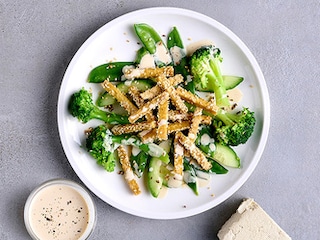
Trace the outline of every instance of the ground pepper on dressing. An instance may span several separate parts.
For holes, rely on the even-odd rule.
[[[85,199],[76,190],[69,186],[57,184],[46,187],[39,192],[31,202],[30,211],[30,225],[35,234],[41,239],[60,239],[58,240],[67,239],[71,240],[74,239],[78,239],[85,231],[87,227],[89,219],[89,210]]]

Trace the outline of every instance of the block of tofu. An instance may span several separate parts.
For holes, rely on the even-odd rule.
[[[222,227],[218,233],[218,238],[221,240],[257,240],[255,239],[264,240],[287,240],[291,239],[269,215],[252,199],[248,198],[243,201],[235,213],[231,217]]]

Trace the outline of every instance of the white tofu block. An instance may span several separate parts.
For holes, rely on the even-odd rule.
[[[269,215],[252,199],[250,198],[244,200],[241,204],[237,210],[226,223],[222,227],[218,234],[218,238],[221,240],[287,240],[291,239]]]

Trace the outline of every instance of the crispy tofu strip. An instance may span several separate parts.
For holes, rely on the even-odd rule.
[[[190,128],[190,126],[191,122],[189,121],[181,121],[183,122],[178,122],[170,123],[168,126],[168,133],[170,134],[176,132],[185,130]]]
[[[111,128],[112,133],[116,135],[117,135],[140,132],[146,130],[150,130],[156,127],[156,121],[153,121],[149,122],[139,122],[131,124],[116,125]]]
[[[125,148],[121,145],[117,148],[117,150],[118,154],[121,165],[124,172],[124,177],[129,187],[134,194],[135,195],[137,195],[141,193],[141,191],[137,182],[134,176],[134,174],[130,164],[129,157],[127,152]]]
[[[201,118],[201,124],[208,125],[210,125],[212,121],[212,117],[204,115],[202,115]]]
[[[137,87],[135,86],[130,86],[128,90],[128,92],[137,106],[140,107],[144,104],[144,100],[140,97],[140,93]]]
[[[157,134],[157,138],[160,140],[167,140],[168,138],[168,116],[169,104],[169,100],[166,100],[161,103],[158,109],[158,123]]]
[[[191,112],[183,113],[179,112],[181,111],[175,110],[169,110],[168,117],[169,121],[176,122],[176,121],[191,120],[193,115]]]
[[[144,103],[144,99],[141,98],[139,90],[134,86],[130,86],[129,89],[129,94],[132,96],[133,100],[139,108],[143,106],[145,102]],[[155,117],[150,109],[149,113],[148,111],[145,116],[147,121],[152,122],[150,121],[155,121]]]
[[[169,113],[168,120],[174,122],[178,122],[192,120],[193,114],[192,112],[184,113],[180,113],[179,111],[175,110],[169,110]],[[201,124],[210,125],[212,120],[212,117],[206,115],[202,115],[201,118]]]
[[[144,78],[142,79],[154,78],[158,76],[163,74],[166,76],[173,76],[174,74],[174,70],[172,66],[164,66],[166,67],[146,68],[142,69],[136,68],[126,68],[124,71],[124,75],[126,79],[131,80],[135,79],[136,78]]]
[[[138,134],[142,142],[145,143],[154,142],[156,140],[157,136],[157,130],[155,127],[154,129],[147,131],[149,130],[143,131],[142,131],[139,133]]]
[[[156,79],[158,83],[162,89],[169,93],[171,102],[176,108],[178,110],[184,113],[188,112],[188,109],[184,102],[181,98],[176,92],[176,90],[170,83],[169,79],[164,76],[165,75],[160,75],[160,76],[156,78]]]
[[[188,133],[188,137],[193,143],[196,139],[198,133],[199,127],[199,126],[202,120],[202,109],[198,107],[197,107],[194,112],[193,119],[192,117],[190,129]]]
[[[176,132],[185,130],[190,128],[191,121],[183,121],[181,122],[169,123],[168,126],[167,130],[168,134],[170,134]],[[154,142],[157,138],[157,130],[156,128],[149,131],[143,131],[139,133],[139,137],[141,138],[142,142]]]
[[[193,142],[181,132],[177,132],[176,134],[179,140],[179,141],[190,154],[198,163],[204,170],[209,170],[212,166],[211,164],[201,150],[196,146],[194,142]]]
[[[189,129],[191,125],[191,121],[190,120],[186,120],[184,121],[183,121],[171,123],[168,124],[168,135],[172,133],[181,131]],[[152,129],[149,131],[143,131],[139,133],[139,136],[143,142],[152,142],[157,139],[157,129],[155,128],[156,129]],[[201,116],[201,124],[210,125],[211,123],[211,118],[206,116]]]
[[[159,85],[157,85],[149,89],[142,93],[141,92],[141,96],[144,100],[151,99],[158,95],[163,91]],[[170,84],[173,86],[175,86],[182,82],[183,82],[183,76],[180,74],[178,74],[174,76],[169,78]]]
[[[218,111],[219,108],[212,102],[209,102],[195,95],[189,91],[181,87],[177,87],[176,92],[181,98],[190,103],[198,107],[202,108],[212,114],[216,115]]]
[[[184,148],[179,141],[177,135],[176,135],[174,139],[174,172],[180,175],[184,174],[183,173],[183,164],[184,152]]]
[[[151,110],[152,110],[159,106],[163,101],[167,101],[169,98],[169,94],[165,92],[163,92],[163,93],[154,98],[146,103],[142,106],[136,111],[132,114],[130,115],[128,119],[129,119],[130,123],[134,123],[135,122],[140,118],[144,116],[145,116],[145,114]]]
[[[102,83],[102,87],[119,102],[122,107],[127,110],[128,113],[131,114],[137,111],[137,107],[119,90],[116,86],[107,80],[106,80]]]

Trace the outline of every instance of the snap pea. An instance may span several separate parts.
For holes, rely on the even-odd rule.
[[[161,67],[169,65],[173,64],[172,63],[172,59],[167,48],[167,47],[158,33],[149,25],[144,23],[139,23],[141,24],[134,24],[134,28],[136,33],[138,37],[141,41],[143,45],[153,57],[156,66]]]
[[[140,48],[137,52],[136,59],[135,58],[135,63],[138,64],[140,63],[142,58],[147,54],[150,54],[148,50],[144,47],[144,46]]]
[[[156,51],[156,45],[158,42],[162,42],[162,40],[158,33],[149,25],[144,23],[139,23],[141,24],[134,24],[134,28],[137,35],[146,49],[152,54],[154,54]]]
[[[174,26],[168,35],[167,44],[168,49],[169,49],[176,46],[182,49],[184,49],[183,41],[182,40],[180,36],[180,32],[179,34],[177,27]]]
[[[143,171],[144,172],[150,158],[150,155],[143,151],[140,151],[139,153],[135,155],[133,154],[130,155],[130,159],[131,161],[132,167],[134,170],[134,171],[139,178],[143,175]],[[137,147],[132,147],[135,148]]]
[[[112,81],[121,81],[121,76],[123,75],[122,71],[123,67],[135,64],[132,62],[110,62],[112,63],[108,63],[100,65],[91,70],[88,77],[88,82],[91,83],[100,83],[107,79],[107,80]]]
[[[184,78],[186,81],[189,74],[188,65],[188,61],[185,50],[184,45],[177,27],[173,27],[169,34],[168,35],[167,42],[167,46],[174,61],[173,60],[174,71],[175,69],[175,74],[181,74]],[[195,93],[195,85],[193,81],[188,81],[186,85],[184,87],[188,90],[193,93]],[[175,55],[180,56],[180,58],[179,59],[175,59]],[[176,51],[181,51],[177,53]]]
[[[184,181],[192,190],[197,196],[198,194],[198,186],[197,181],[196,172],[193,166],[185,159],[183,164],[184,168]]]

